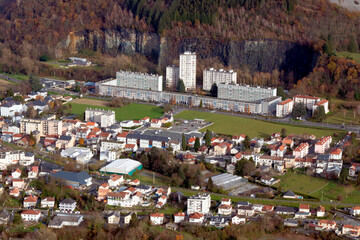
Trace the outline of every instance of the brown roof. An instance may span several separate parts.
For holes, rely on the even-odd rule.
[[[191,214],[190,213],[189,218],[200,219],[204,217],[204,215],[200,213],[196,213],[198,212]]]
[[[164,214],[162,213],[152,213],[151,212],[150,217],[164,217]]]

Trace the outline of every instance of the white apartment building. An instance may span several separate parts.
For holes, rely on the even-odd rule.
[[[278,117],[280,118],[288,116],[292,112],[293,108],[294,102],[292,99],[288,99],[286,100],[281,102],[276,105],[276,117]]]
[[[7,117],[14,117],[16,112],[20,114],[25,111],[26,111],[27,107],[27,106],[20,103],[19,102],[9,101],[10,102],[6,102],[1,105],[0,106],[0,116]]]
[[[82,147],[72,147],[64,150],[59,154],[63,157],[68,157],[76,160],[77,163],[81,164],[85,164],[89,162],[93,156],[91,149]]]
[[[324,154],[329,148],[330,150],[330,146],[332,142],[332,137],[330,136],[325,136],[327,137],[323,137],[319,139],[319,140],[315,145],[315,153],[319,153]]]
[[[38,131],[40,132],[40,136],[53,135],[61,135],[62,133],[62,122],[61,120],[33,119],[22,119],[20,122],[20,132],[23,133],[30,134],[34,131]]]
[[[315,110],[321,106],[323,106],[325,111],[325,115],[326,114],[329,112],[329,108],[328,105],[329,101],[327,100],[322,100],[318,102],[313,105],[313,112],[314,114]]]
[[[314,104],[320,101],[320,98],[311,96],[302,95],[298,95],[293,97],[294,103],[304,103],[304,104],[307,108],[308,109],[312,110]]]
[[[143,89],[157,91],[163,91],[163,77],[158,75],[136,72],[124,71],[120,71],[116,73],[116,78],[114,81],[114,86],[124,87],[138,89]]]
[[[203,72],[203,90],[208,91],[210,91],[211,88],[214,83],[218,85],[221,83],[236,84],[237,77],[237,73],[232,70],[226,71],[222,69],[218,70],[213,69],[215,68],[211,68],[209,69],[205,69]]]
[[[167,66],[166,69],[166,84],[167,88],[174,89],[176,88],[178,80],[179,80],[179,67],[174,65],[170,66]]]
[[[125,146],[125,142],[118,142],[102,141],[101,143],[100,152],[100,156],[99,160],[104,160],[111,161],[115,160],[119,158],[119,153],[123,150]]]
[[[222,83],[218,85],[218,98],[223,99],[242,101],[253,102],[263,100],[268,98],[275,97],[277,94],[277,90],[276,88],[264,87],[256,86],[258,87],[252,87],[248,85],[228,84],[224,84]]]
[[[179,80],[180,79],[183,81],[185,86],[186,90],[192,90],[196,88],[196,53],[187,51],[180,55]]]
[[[34,155],[31,153],[26,153],[22,151],[11,151],[13,152],[8,152],[0,153],[0,170],[4,170],[9,166],[14,164],[18,164],[25,165],[27,166],[32,164],[34,161]]]
[[[295,158],[303,158],[308,154],[309,150],[309,144],[307,143],[301,143],[300,145],[293,150],[293,156],[295,156]]]
[[[41,211],[39,210],[35,210],[29,209],[31,210],[26,210],[21,213],[21,217],[23,221],[34,221],[36,222],[40,220],[41,216]]]
[[[199,195],[192,196],[188,198],[187,203],[187,212],[188,214],[197,213],[207,214],[210,210],[211,202],[211,198],[210,194],[197,194]]]
[[[102,128],[108,127],[114,124],[115,124],[116,120],[115,119],[115,111],[106,110],[100,109],[93,109],[89,108],[85,110],[85,121],[96,122],[100,124],[100,127],[104,127]]]
[[[68,198],[66,199],[65,199],[59,203],[59,210],[62,212],[72,213],[75,210],[76,206],[76,201],[72,199]]]

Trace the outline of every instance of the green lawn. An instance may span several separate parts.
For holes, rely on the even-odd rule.
[[[350,186],[343,186],[337,182],[321,178],[314,177],[288,171],[285,175],[280,177],[281,182],[275,185],[276,187],[280,186],[284,190],[289,190],[300,193],[303,193],[319,199],[328,202],[332,200],[336,200],[339,195],[343,197],[342,203],[349,204],[355,204],[360,203],[360,187]]]
[[[30,79],[29,78],[29,76],[21,74],[15,74],[1,73],[8,76],[22,81]]]
[[[208,129],[220,134],[232,135],[239,134],[247,134],[250,138],[255,137],[261,137],[265,138],[275,132],[280,132],[282,128],[286,128],[288,134],[304,134],[304,133],[317,135],[315,136],[319,137],[328,135],[332,135],[335,133],[339,135],[343,135],[345,131],[331,129],[319,128],[303,127],[290,124],[284,124],[246,118],[242,117],[218,114],[214,113],[204,112],[190,110],[186,110],[174,116],[175,118],[186,119],[204,119],[207,121],[215,123],[201,131]]]
[[[344,52],[338,52],[335,54],[339,57],[349,58],[354,60],[359,63],[360,63],[360,53],[353,53],[346,51],[342,51]]]
[[[360,121],[360,116],[356,114],[354,119],[354,111],[352,110],[346,110],[343,113],[344,110],[340,110],[336,112],[330,115],[330,116],[324,121],[328,123],[341,124],[345,123],[347,125],[358,125]]]
[[[163,115],[163,108],[151,105],[132,103],[124,107],[120,108],[113,108],[101,106],[95,106],[83,104],[73,103],[71,103],[71,113],[80,115],[84,113],[86,109],[87,108],[91,108],[106,109],[115,111],[117,121],[128,120],[138,120],[144,117],[157,118]]]

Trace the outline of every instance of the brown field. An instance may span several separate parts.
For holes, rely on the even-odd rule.
[[[72,103],[83,104],[97,106],[107,107],[108,102],[106,101],[99,100],[93,99],[81,98],[77,98],[79,99],[76,99],[70,102]]]
[[[11,87],[9,86],[13,86],[16,85],[3,79],[0,79],[0,91],[5,91]]]

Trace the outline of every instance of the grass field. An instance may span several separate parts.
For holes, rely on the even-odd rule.
[[[29,79],[29,76],[21,74],[15,74],[1,73],[3,74],[16,79],[23,81],[25,81]]]
[[[359,63],[360,63],[360,53],[353,53],[345,51],[343,52],[338,52],[335,54],[339,57],[349,58],[354,60]]]
[[[354,119],[354,111],[352,110],[346,110],[345,114],[344,116],[344,112],[340,111],[338,111],[330,115],[330,116],[324,121],[328,123],[341,124],[345,123],[347,125],[359,125],[360,121],[360,116],[356,114]]]
[[[144,117],[157,118],[163,115],[163,108],[151,105],[148,105],[133,103],[121,108],[112,108],[105,106],[101,103],[95,103],[97,105],[93,105],[95,100],[85,99],[90,104],[83,104],[74,102],[76,101],[71,102],[71,113],[80,115],[84,113],[87,108],[97,108],[111,110],[115,111],[117,121],[128,120],[136,120],[140,119]],[[98,102],[103,102],[102,100]]]
[[[0,78],[0,91],[5,91],[11,87],[12,86],[17,85],[14,83]]]
[[[360,202],[360,187],[350,186],[343,186],[337,182],[325,179],[309,176],[288,171],[284,176],[279,177],[282,181],[274,186],[279,187],[280,185],[283,190],[291,190],[299,193],[303,193],[317,198],[321,200],[326,201],[336,200],[339,195],[343,197],[342,203],[356,204]]]
[[[198,118],[215,123],[201,131],[208,129],[220,134],[232,135],[239,134],[245,134],[252,138],[253,137],[261,137],[265,138],[269,136],[275,132],[280,132],[282,128],[286,128],[288,134],[313,134],[319,137],[327,135],[332,135],[335,133],[339,135],[343,135],[345,131],[338,130],[318,128],[302,127],[289,124],[274,123],[265,121],[257,120],[234,116],[205,112],[186,110],[176,115],[175,118],[186,119],[194,119]]]

